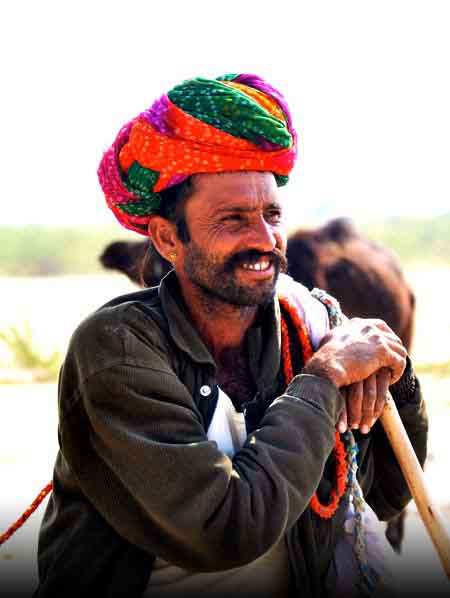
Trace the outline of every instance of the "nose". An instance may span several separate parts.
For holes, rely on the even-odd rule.
[[[256,220],[251,228],[250,237],[248,241],[251,248],[260,251],[261,253],[273,251],[274,248],[282,250],[283,246],[283,238],[284,238],[279,226],[275,226],[264,219],[264,217],[261,217]]]

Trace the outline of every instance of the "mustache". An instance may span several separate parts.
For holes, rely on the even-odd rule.
[[[283,272],[287,271],[288,264],[286,256],[280,251],[275,249],[270,252],[260,252],[256,250],[250,250],[237,253],[232,256],[224,265],[225,270],[231,271],[236,267],[245,263],[253,264],[264,258],[268,260],[273,265],[274,265],[277,271]]]

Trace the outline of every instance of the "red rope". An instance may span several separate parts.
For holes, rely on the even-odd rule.
[[[296,310],[292,305],[287,298],[280,296],[278,297],[280,305],[281,305],[289,315],[298,334],[300,343],[304,354],[305,363],[312,357],[313,352],[306,326]],[[287,338],[286,345],[286,352],[282,355],[290,360],[290,351],[287,326],[282,318],[282,331],[284,331]],[[289,382],[293,375],[292,373]],[[291,370],[292,372],[292,365]]]
[[[17,521],[10,526],[7,531],[3,533],[0,537],[0,546],[10,538],[27,520],[31,515],[38,507],[47,495],[49,494],[53,487],[53,483],[51,482],[45,486],[31,504],[17,520]]]
[[[344,495],[346,488],[348,476],[348,468],[346,450],[338,432],[335,432],[335,449],[337,488],[331,490],[330,496],[328,504],[324,505],[320,502],[316,494],[312,497],[310,504],[312,510],[321,518],[328,519],[332,517],[338,508],[340,498]],[[297,331],[299,341],[303,351],[305,363],[309,360],[313,353],[306,326],[300,317],[297,311],[285,297],[279,297],[280,304],[290,316],[293,324]],[[283,367],[286,383],[288,385],[294,376],[290,349],[290,342],[287,324],[282,315],[281,320],[281,347],[283,362]]]

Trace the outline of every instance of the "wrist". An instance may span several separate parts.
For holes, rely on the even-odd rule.
[[[316,376],[326,379],[332,383],[338,388],[344,385],[342,373],[332,362],[316,359],[312,357],[302,370],[302,373]]]

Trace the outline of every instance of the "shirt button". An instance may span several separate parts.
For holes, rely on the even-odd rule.
[[[200,389],[200,394],[204,397],[206,397],[210,395],[212,391],[209,385],[203,385]]]

